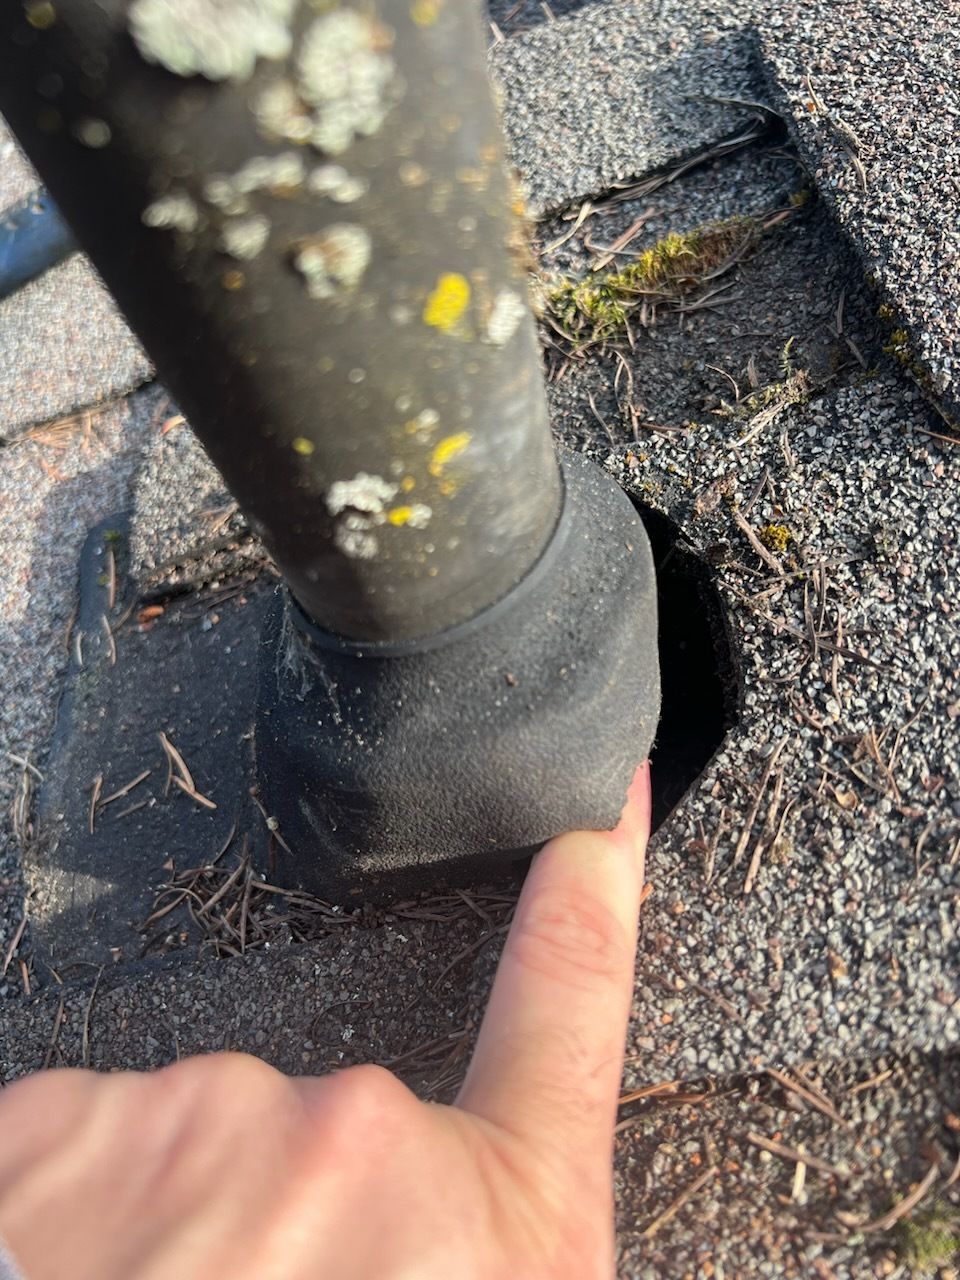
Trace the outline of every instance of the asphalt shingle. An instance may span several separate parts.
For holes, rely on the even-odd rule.
[[[77,253],[0,302],[0,439],[13,437],[32,424],[57,419],[122,396],[152,377],[152,366],[86,256]],[[40,184],[0,117],[0,212],[30,193]]]
[[[684,5],[676,1],[634,0],[626,4],[594,5],[569,18],[546,24],[492,47],[490,66],[502,89],[505,123],[513,159],[529,192],[531,211],[538,216],[652,170],[685,159],[756,125],[751,109],[716,99],[754,99],[760,90],[752,40],[734,6]]]
[[[790,3],[769,11],[761,29],[762,53],[772,88],[819,188],[888,301],[893,352],[951,418],[960,417],[960,89],[957,79],[960,20],[956,6],[838,0],[831,4]]]

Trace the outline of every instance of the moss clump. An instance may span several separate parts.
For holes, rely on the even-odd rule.
[[[782,554],[787,551],[792,541],[792,535],[789,529],[785,524],[777,523],[768,523],[759,530],[758,536],[760,540],[768,550],[775,553]]]
[[[791,373],[780,382],[772,383],[752,394],[741,402],[736,416],[752,419],[761,412],[765,410],[778,412],[790,404],[803,404],[808,400],[812,388],[808,373],[802,369]]]
[[[667,301],[674,301],[733,266],[752,248],[764,228],[754,218],[737,217],[724,222],[683,233],[670,233],[644,252],[630,265],[616,271],[595,274],[583,280],[565,280],[547,289],[547,303],[563,330],[578,349],[607,341],[625,331],[628,325],[630,312],[645,301],[653,307]]]
[[[896,1227],[898,1261],[918,1276],[930,1275],[937,1269],[954,1263],[960,1254],[960,1213],[951,1205],[942,1202],[923,1212],[901,1220]]]
[[[792,354],[795,338],[791,336],[781,351],[780,362],[783,375],[781,380],[767,385],[753,392],[735,407],[724,405],[723,409],[718,411],[723,416],[733,416],[750,420],[751,428],[766,425],[774,420],[787,406],[806,403],[815,389],[808,373],[803,369],[794,367]]]
[[[883,350],[904,365],[909,367],[913,362],[913,358],[909,344],[908,332],[900,327],[891,331],[889,335],[888,342],[884,345]]]

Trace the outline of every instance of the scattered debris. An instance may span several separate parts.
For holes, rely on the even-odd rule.
[[[719,1173],[719,1167],[711,1166],[705,1170],[669,1204],[667,1208],[655,1218],[638,1234],[645,1240],[652,1239],[660,1229],[670,1221],[705,1185]]]
[[[846,1178],[849,1172],[833,1165],[808,1152],[803,1152],[779,1141],[775,1141],[753,1131],[746,1133],[746,1140],[753,1145],[780,1157],[837,1178]]]
[[[196,786],[192,775],[183,757],[164,732],[160,731],[158,736],[168,761],[168,771],[164,794],[168,794],[170,785],[176,785],[195,801],[207,809],[217,809],[216,803],[199,792]]]

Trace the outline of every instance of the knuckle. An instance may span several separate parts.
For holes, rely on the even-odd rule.
[[[412,1097],[407,1089],[398,1078],[385,1068],[371,1064],[350,1067],[337,1074],[332,1081],[336,1089],[339,1104],[352,1113],[354,1119],[369,1119],[371,1123],[379,1121],[384,1115],[394,1113]]]
[[[395,1148],[413,1128],[414,1110],[410,1103],[419,1105],[411,1092],[386,1069],[373,1065],[360,1065],[347,1068],[321,1080],[319,1089],[312,1092],[306,1105],[323,1136],[322,1151],[326,1160],[331,1151],[354,1151],[358,1141],[372,1141]]]
[[[273,1067],[252,1055],[229,1051],[204,1054],[188,1058],[164,1068],[152,1077],[147,1077],[168,1100],[204,1107],[211,1096],[216,1096],[221,1107],[225,1110],[224,1103],[240,1107],[255,1099],[266,1099],[287,1090],[288,1083],[285,1077]]]
[[[591,987],[623,977],[633,967],[633,949],[625,929],[613,910],[593,895],[579,887],[545,889],[525,909],[519,922],[513,956],[523,966],[549,975],[575,986]]]
[[[228,1079],[241,1087],[246,1085],[255,1086],[266,1082],[278,1074],[274,1069],[260,1059],[242,1052],[222,1051],[188,1058],[165,1069],[171,1077],[178,1076],[190,1079],[203,1085]]]

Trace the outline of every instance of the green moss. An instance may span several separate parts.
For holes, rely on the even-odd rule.
[[[759,389],[741,401],[734,412],[736,416],[752,420],[765,411],[772,417],[788,405],[806,403],[813,389],[809,375],[804,369],[795,369],[792,354],[795,338],[791,336],[781,351],[780,362],[783,375],[782,379]]]
[[[884,352],[891,355],[902,364],[909,367],[913,362],[907,331],[898,327],[890,332],[887,343],[883,347]]]
[[[739,217],[684,233],[671,232],[645,251],[631,264],[615,271],[594,274],[582,280],[564,280],[547,288],[547,304],[577,349],[603,343],[626,330],[631,310],[646,300],[652,305],[678,299],[735,263],[747,253],[764,230],[754,218]]]
[[[960,1254],[960,1214],[953,1206],[941,1201],[925,1211],[901,1220],[896,1226],[897,1259],[917,1276],[930,1275],[937,1269],[955,1262]]]

